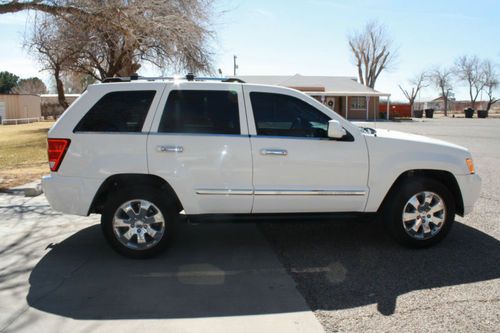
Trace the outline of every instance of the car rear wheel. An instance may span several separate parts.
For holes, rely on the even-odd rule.
[[[117,192],[109,199],[105,206],[101,219],[101,225],[106,238],[111,247],[119,253],[128,257],[137,258],[145,258],[153,256],[164,250],[167,246],[172,236],[178,213],[173,204],[169,203],[168,198],[159,191],[153,188],[134,188],[128,190]]]
[[[433,179],[421,177],[413,177],[395,188],[384,207],[383,216],[384,223],[394,238],[402,244],[411,247],[428,247],[440,241],[449,233],[455,218],[455,204],[453,196],[449,190],[441,183]]]

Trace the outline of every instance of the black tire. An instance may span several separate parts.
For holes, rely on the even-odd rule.
[[[401,244],[408,247],[417,248],[423,248],[431,246],[439,242],[444,239],[451,229],[455,219],[455,212],[456,208],[454,198],[448,188],[438,181],[431,178],[419,177],[413,177],[406,180],[393,189],[390,195],[385,202],[382,212],[382,218],[385,225],[392,236]],[[432,192],[438,195],[444,203],[446,213],[442,227],[435,235],[430,238],[422,239],[417,239],[411,236],[407,233],[403,224],[403,212],[408,201],[415,195],[425,191]]]
[[[169,200],[168,195],[155,188],[147,187],[133,187],[120,190],[111,194],[105,204],[101,218],[101,225],[103,233],[109,245],[120,254],[130,258],[142,259],[152,257],[162,252],[167,248],[173,237],[175,230],[175,226],[179,215],[173,200]],[[133,249],[121,243],[114,231],[113,224],[113,219],[119,207],[126,202],[137,199],[146,200],[155,205],[164,217],[164,224],[165,228],[163,233],[155,245],[144,249]]]

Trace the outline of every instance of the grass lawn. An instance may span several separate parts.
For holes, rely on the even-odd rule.
[[[0,125],[0,191],[38,179],[43,175],[49,173],[47,157],[47,133],[54,122],[40,122],[36,123],[15,125]]]

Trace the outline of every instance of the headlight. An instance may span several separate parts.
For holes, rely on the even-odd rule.
[[[474,164],[471,158],[467,158],[466,161],[466,163],[468,167],[470,174],[474,174],[475,172]]]

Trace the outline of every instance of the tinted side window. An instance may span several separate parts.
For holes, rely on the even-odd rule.
[[[221,134],[240,134],[240,128],[238,104],[238,94],[234,91],[173,90],[169,95],[160,123],[158,132],[181,133],[198,133]]]
[[[308,137],[326,138],[328,125],[329,117],[307,103],[295,97],[280,94],[251,92],[250,97],[258,135],[277,136]]]
[[[75,128],[75,132],[141,132],[146,116],[156,92],[154,91],[128,91],[112,92],[105,95],[88,111]]]

